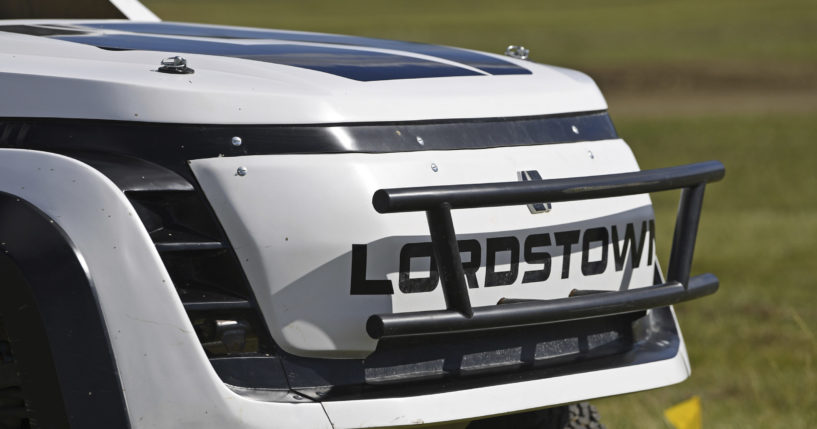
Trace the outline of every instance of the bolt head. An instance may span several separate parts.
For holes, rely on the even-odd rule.
[[[438,170],[438,166],[434,163],[432,163],[431,166],[431,168],[433,172],[437,172]]]
[[[239,166],[236,172],[236,175],[241,176],[246,176],[248,172],[248,170],[246,167],[242,166],[240,168]]]
[[[186,66],[187,62],[185,58],[178,56],[169,57],[165,58],[161,61],[161,65],[167,67],[181,68]]]
[[[232,137],[231,141],[232,145],[237,147],[242,145],[242,141],[241,137],[235,136],[236,137]]]
[[[520,45],[510,45],[506,48],[505,55],[514,58],[524,60],[528,59],[530,52],[530,50]]]

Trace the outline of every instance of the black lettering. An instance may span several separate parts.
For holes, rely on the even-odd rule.
[[[529,264],[544,264],[544,268],[540,270],[528,271],[524,273],[522,283],[542,282],[548,279],[551,271],[551,255],[547,252],[534,252],[533,248],[551,245],[550,235],[546,233],[544,234],[534,234],[529,236],[525,239],[524,250],[524,254],[525,262]]]
[[[572,245],[579,242],[580,234],[580,230],[572,230],[568,231],[554,233],[556,244],[563,247],[563,264],[561,278],[565,279],[569,277],[570,259]]]
[[[586,230],[583,235],[582,246],[582,265],[581,263],[582,274],[586,276],[599,274],[603,273],[606,269],[608,261],[608,254],[609,236],[606,227],[599,227]],[[590,245],[596,242],[601,242],[602,255],[600,261],[589,262]]]
[[[467,252],[470,256],[469,262],[463,262],[462,264],[466,279],[469,288],[478,288],[479,286],[476,274],[477,270],[480,268],[481,254],[481,246],[477,240],[472,239],[470,240],[464,240],[458,241],[458,245],[461,254]]]
[[[400,254],[399,289],[404,293],[415,293],[428,292],[432,291],[436,288],[439,281],[439,275],[433,255],[433,249],[431,243],[408,243],[402,247]],[[430,262],[429,273],[429,277],[421,278],[411,278],[411,258],[429,258]]]
[[[515,236],[492,238],[487,239],[486,248],[486,268],[485,287],[509,285],[514,283],[518,275],[519,251],[519,241]],[[495,272],[496,258],[496,253],[509,250],[511,253],[510,270],[502,272]]]
[[[621,271],[626,260],[628,249],[631,254],[631,267],[636,268],[639,266],[644,246],[645,238],[647,231],[647,222],[642,222],[640,240],[636,242],[635,237],[634,225],[629,222],[626,226],[623,243],[622,247],[619,247],[619,234],[616,226],[612,226],[612,231],[613,251],[616,271]],[[649,246],[652,248],[652,244]]]
[[[363,244],[352,244],[352,259],[351,282],[350,295],[388,295],[394,293],[392,282],[388,279],[380,280],[366,280],[367,260],[367,245]]]

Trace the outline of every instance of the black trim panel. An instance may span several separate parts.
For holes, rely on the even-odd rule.
[[[162,191],[194,191],[193,185],[178,174],[157,164],[137,158],[120,156],[112,154],[94,153],[71,153],[71,157],[87,164],[99,171],[111,180],[123,191],[139,192]]]
[[[16,354],[20,358],[24,397],[33,400],[33,413],[42,427],[85,428],[129,428],[130,424],[121,385],[102,314],[97,301],[93,284],[77,250],[61,228],[33,205],[12,195],[0,192],[0,282],[2,286],[0,308]]]
[[[190,182],[195,182],[187,164],[188,160],[225,156],[326,153],[380,153],[437,150],[475,149],[593,141],[619,138],[608,114],[602,111],[548,116],[380,123],[305,125],[200,125],[69,119],[0,118],[0,147],[33,149],[65,154],[72,157],[81,157],[83,153],[115,154],[119,158],[138,158],[170,169]],[[231,145],[231,138],[239,135],[244,143],[238,147]],[[162,183],[169,183],[170,176],[164,175]],[[186,187],[185,183],[170,181],[181,187]]]

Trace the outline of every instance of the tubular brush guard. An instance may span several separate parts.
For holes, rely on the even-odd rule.
[[[447,309],[443,310],[373,315],[367,321],[366,331],[373,339],[484,330],[543,324],[640,311],[698,298],[716,292],[720,283],[712,273],[689,277],[706,182],[718,181],[725,176],[724,165],[716,160],[699,163],[628,173],[535,181],[382,189],[374,192],[372,204],[379,213],[426,211],[434,254],[441,280]],[[632,195],[680,188],[681,193],[666,282],[658,285],[624,291],[596,293],[551,300],[511,300],[497,305],[472,308],[469,296],[450,210],[458,209],[531,204],[543,201],[558,202]]]

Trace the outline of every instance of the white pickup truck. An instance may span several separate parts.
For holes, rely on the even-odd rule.
[[[686,350],[671,304],[714,293],[719,285],[715,275],[689,275],[705,184],[724,177],[723,165],[715,161],[641,171],[626,142],[617,135],[598,87],[583,73],[527,61],[522,47],[500,55],[442,46],[316,33],[162,22],[137,2],[114,0],[86,18],[0,20],[0,428],[343,428],[424,426],[527,428],[598,427],[596,412],[579,401],[665,386],[682,381],[691,373]],[[667,273],[660,270],[654,247],[654,216],[648,192],[682,189]]]

